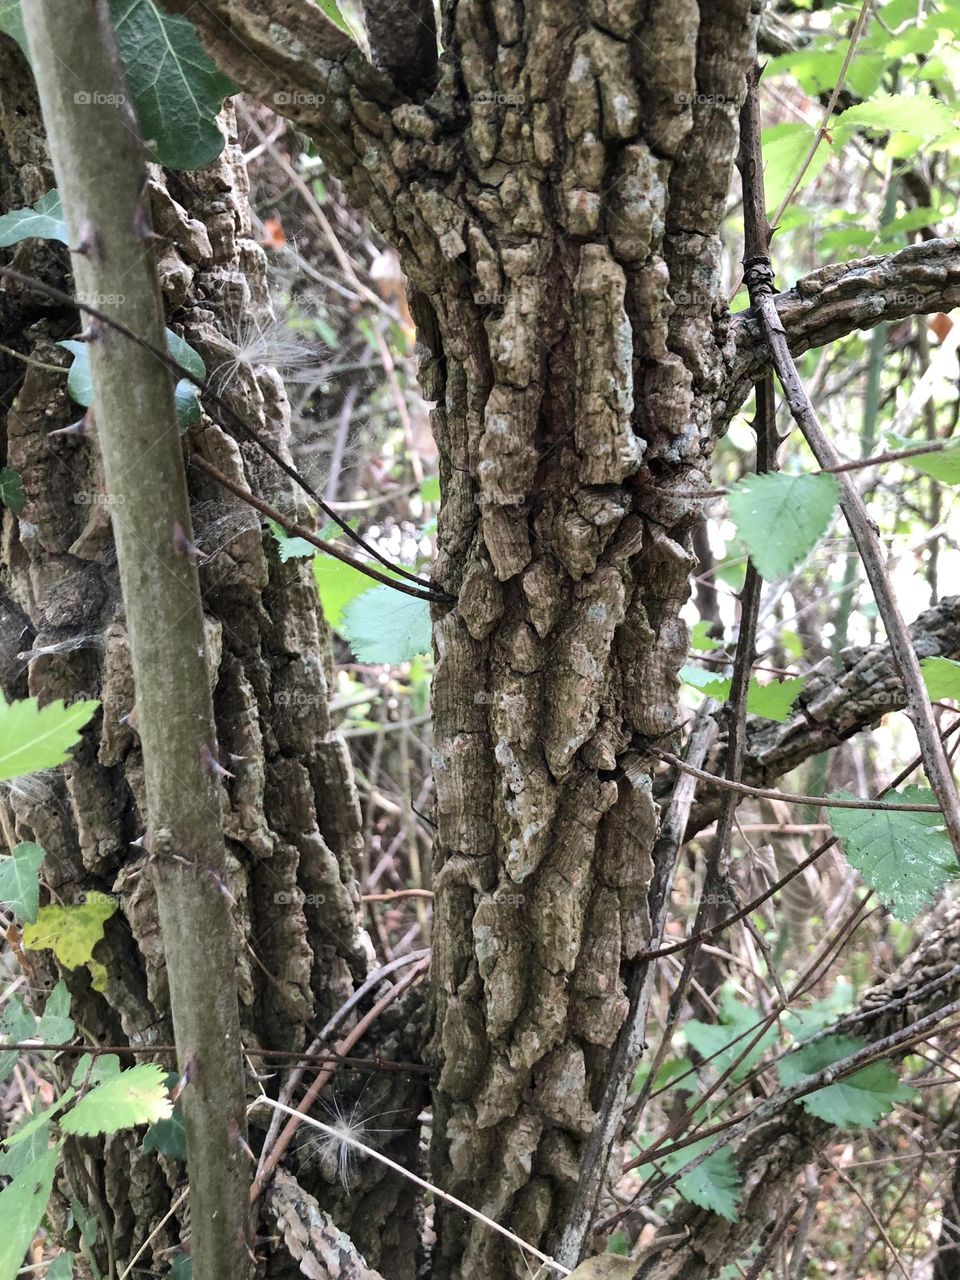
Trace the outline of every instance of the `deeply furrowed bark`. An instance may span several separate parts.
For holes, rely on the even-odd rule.
[[[21,474],[28,503],[19,517],[3,508],[0,553],[0,681],[6,697],[100,697],[103,707],[60,780],[51,774],[6,784],[0,792],[0,828],[5,846],[34,839],[47,850],[43,880],[67,904],[92,891],[115,894],[119,906],[96,953],[109,974],[104,994],[91,991],[85,969],[66,972],[77,1019],[100,1042],[148,1046],[173,1040],[155,904],[142,850],[129,845],[143,834],[143,769],[136,727],[127,640],[97,450],[83,435],[50,435],[82,414],[65,393],[67,356],[54,342],[77,332],[76,314],[7,284],[0,292],[0,341],[62,374],[0,354],[4,463]],[[347,750],[328,715],[329,640],[309,568],[298,562],[280,564],[272,534],[262,532],[259,519],[187,465],[220,747],[238,758],[221,790],[244,1044],[277,1049],[301,1048],[348,996],[368,965],[368,945],[358,927],[356,880],[361,822]],[[200,351],[223,393],[246,420],[283,448],[290,417],[283,385],[273,369],[240,363],[224,381],[223,363],[235,360],[241,323],[268,313],[265,255],[250,236],[246,177],[234,139],[217,162],[195,173],[167,174],[151,166],[150,195],[164,299],[171,323]],[[180,1167],[143,1152],[138,1134],[114,1136],[104,1143],[100,1191],[122,1268],[169,1207],[182,1175]],[[29,69],[13,42],[0,35],[0,203],[4,211],[29,206],[53,186]],[[397,1206],[401,1183],[366,1165],[353,1199],[336,1205],[337,1219],[396,1280],[413,1275],[415,1217]],[[187,436],[187,446],[276,505],[308,518],[294,488],[255,448],[237,443],[207,419]],[[45,241],[25,241],[12,252],[16,267],[68,288],[66,253]],[[299,1179],[324,1204],[336,1198],[310,1144],[298,1152]],[[369,1084],[364,1103],[392,1112],[409,1106],[410,1086]],[[139,1262],[147,1266],[177,1244],[190,1228],[173,1218]],[[384,1056],[410,1056],[409,1029],[400,1013],[385,1032]],[[400,1159],[410,1158],[409,1139],[403,1131],[385,1144]],[[275,1277],[288,1274],[281,1259],[271,1263]],[[90,1189],[82,1183],[71,1190],[84,1201]]]

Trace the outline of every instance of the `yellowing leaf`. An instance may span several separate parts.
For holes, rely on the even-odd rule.
[[[69,968],[76,968],[85,964],[90,968],[94,990],[105,990],[107,977],[106,968],[93,958],[93,949],[104,936],[104,923],[117,909],[115,901],[106,895],[96,895],[82,904],[64,906],[48,905],[39,910],[36,922],[24,925],[22,945],[29,950],[52,949],[62,964]]]
[[[113,1132],[140,1124],[151,1124],[171,1117],[173,1106],[166,1089],[166,1074],[158,1064],[146,1063],[110,1076],[87,1094],[61,1119],[60,1126],[65,1132],[88,1136]]]

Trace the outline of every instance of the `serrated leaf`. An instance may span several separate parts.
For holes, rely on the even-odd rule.
[[[944,484],[951,485],[960,485],[960,438],[942,450],[920,454],[901,459],[902,464],[915,469]],[[890,432],[888,438],[892,449],[901,450],[916,446],[917,441],[902,437]]]
[[[323,553],[319,553],[314,561],[314,574],[324,615],[329,626],[340,632],[344,611],[348,604],[371,588],[371,579],[365,574],[348,564]]]
[[[16,1132],[5,1139],[6,1144],[11,1150],[20,1145],[33,1142],[37,1133],[45,1127],[48,1127],[62,1108],[69,1104],[76,1095],[77,1090],[69,1086],[59,1098],[47,1107],[35,1112],[19,1126]]]
[[[835,133],[846,135],[858,130],[905,133],[929,142],[954,130],[957,126],[954,114],[947,105],[928,95],[878,94],[872,98],[847,109],[830,126]]]
[[[45,1152],[35,1161],[20,1171],[11,1183],[0,1192],[0,1280],[12,1280],[17,1274],[42,1219],[48,1203],[59,1158],[59,1149],[55,1147]]]
[[[762,684],[755,678],[750,679],[748,686],[747,711],[751,714],[781,723],[786,721],[806,682],[805,677],[792,677],[780,680],[775,680]]]
[[[88,723],[100,705],[99,701],[89,700],[76,702],[68,706],[60,700],[55,700],[40,708],[35,697],[8,703],[0,700],[0,781],[59,766],[67,761],[69,751],[79,742],[81,728]]]
[[[109,1077],[84,1096],[61,1120],[60,1127],[66,1132],[87,1136],[116,1132],[122,1129],[169,1118],[173,1108],[165,1085],[165,1073],[158,1064],[145,1063]]]
[[[677,1190],[685,1199],[730,1221],[736,1220],[742,1182],[731,1152],[728,1148],[722,1148],[710,1156],[700,1165],[678,1179]],[[667,1158],[664,1164],[668,1173],[676,1172],[712,1143],[713,1139],[705,1139]]]
[[[64,967],[71,968],[87,965],[92,975],[92,987],[100,992],[106,989],[107,974],[104,966],[93,958],[93,949],[103,937],[105,921],[117,911],[117,903],[106,895],[98,895],[83,903],[64,906],[52,904],[39,909],[36,923],[26,924],[23,930],[22,945],[29,950],[52,949]]]
[[[68,245],[69,239],[58,190],[54,189],[40,197],[31,208],[13,210],[0,217],[0,247],[7,247],[29,238],[55,240]],[[2,13],[0,13],[0,28],[2,28]]]
[[[897,919],[910,921],[937,898],[945,886],[957,873],[956,858],[941,814],[894,810],[842,809],[829,808],[829,796],[827,802],[830,822],[841,843],[847,859]],[[886,797],[888,803],[937,803],[931,791],[917,787],[907,787]],[[844,798],[856,798],[842,791],[834,794]]]
[[[303,538],[290,535],[279,524],[272,520],[268,520],[268,524],[278,545],[279,556],[282,563],[286,563],[290,559],[311,557],[317,554],[317,548]]]
[[[31,842],[22,842],[14,848],[11,856],[0,859],[0,899],[22,921],[35,921],[39,904],[39,870],[45,855],[41,847]]]
[[[719,1005],[719,1022],[710,1024],[690,1019],[684,1026],[684,1033],[688,1042],[702,1057],[711,1059],[709,1064],[712,1071],[719,1075],[724,1074],[752,1043],[759,1030],[759,1018],[756,1010],[739,1002],[731,987],[725,986],[721,993]],[[776,1030],[770,1026],[732,1073],[732,1079],[738,1080],[746,1076],[762,1055],[766,1047],[776,1040]]]
[[[0,471],[0,503],[17,515],[21,513],[26,503],[26,499],[22,484],[22,478],[18,472],[8,467],[2,467]]]
[[[806,1111],[839,1128],[873,1127],[882,1116],[892,1111],[896,1102],[910,1098],[910,1090],[901,1085],[890,1061],[882,1060],[871,1064],[845,1078],[798,1099]],[[864,1048],[868,1042],[856,1037],[844,1036],[830,1036],[803,1047],[782,1059],[776,1066],[781,1085],[789,1087]]]
[[[237,91],[237,86],[217,69],[203,48],[191,24],[185,18],[165,14],[150,0],[110,0],[110,7],[124,69],[144,138],[153,144],[151,158],[168,169],[189,170],[211,163],[220,155],[225,141],[216,120],[224,98]]]
[[[920,663],[924,681],[930,698],[935,701],[948,700],[960,700],[960,662],[937,656],[924,658]]]
[[[21,1141],[13,1142],[7,1139],[8,1149],[0,1151],[0,1176],[13,1178],[25,1168],[36,1161],[48,1150],[52,1133],[52,1120],[45,1114],[40,1124],[35,1126],[31,1123],[34,1118],[29,1116],[24,1124],[30,1128]]]
[[[779,472],[746,477],[733,487],[728,499],[731,517],[759,573],[769,581],[785,578],[803,560],[826,530],[838,499],[839,489],[835,477],[830,474],[784,475]]]
[[[748,681],[747,710],[749,714],[783,723],[787,719],[806,682],[805,677],[792,677],[780,681],[776,680],[763,684],[754,676]],[[722,702],[728,700],[731,691],[732,679],[686,664],[680,671],[680,680],[697,688],[707,696]]]
[[[344,611],[339,629],[349,643],[360,662],[398,664],[431,650],[431,621],[427,601],[399,593],[382,584],[365,592],[349,603]]]
[[[36,1019],[32,1012],[27,1009],[20,997],[14,996],[7,1000],[0,1015],[0,1040],[4,1043],[18,1043],[34,1038],[36,1034]],[[0,1081],[5,1080],[12,1071],[19,1056],[19,1050],[7,1050],[0,1053]]]
[[[764,168],[764,188],[768,215],[774,214],[798,175],[816,135],[813,126],[797,122],[789,122],[764,129],[762,133],[762,152]],[[822,140],[803,177],[799,190],[804,190],[818,175],[830,158],[830,146],[826,140]]]
[[[71,1000],[70,993],[64,981],[60,979],[48,996],[37,1030],[37,1037],[46,1043],[66,1043],[75,1034],[75,1024],[69,1015]]]

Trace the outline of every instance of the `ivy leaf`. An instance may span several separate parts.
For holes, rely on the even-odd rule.
[[[935,701],[946,700],[960,700],[960,662],[937,656],[924,658],[920,663],[924,681],[930,698]]]
[[[911,1097],[911,1090],[901,1085],[895,1071],[888,1060],[880,1060],[840,1080],[797,1100],[809,1113],[839,1128],[873,1127],[881,1117],[889,1113],[897,1102]],[[831,1036],[801,1048],[782,1059],[777,1066],[781,1086],[789,1087],[864,1048],[867,1042],[857,1037]]]
[[[167,168],[178,170],[194,169],[210,163],[220,155],[225,141],[216,121],[224,98],[236,92],[238,87],[218,70],[205,52],[191,24],[185,18],[165,14],[150,0],[110,0],[110,7],[124,69],[144,138],[152,141],[152,159]]]
[[[11,1183],[0,1192],[0,1277],[9,1280],[16,1276],[43,1217],[51,1192],[60,1153],[58,1147],[52,1147],[20,1171]]]
[[[711,1059],[710,1068],[722,1076],[752,1043],[759,1029],[756,1010],[739,1002],[730,987],[726,986],[722,990],[720,1000],[720,1021],[714,1025],[690,1019],[685,1025],[684,1031],[687,1041],[702,1057]],[[776,1030],[770,1026],[732,1073],[733,1080],[739,1080],[746,1076],[762,1055],[766,1047],[776,1040]]]
[[[14,210],[0,217],[0,247],[10,246],[28,238],[56,240],[68,245],[69,239],[58,190],[53,189],[39,198],[32,208]],[[3,29],[3,12],[0,8],[0,29]]]
[[[60,1127],[66,1132],[86,1136],[92,1136],[169,1118],[173,1108],[165,1085],[165,1073],[158,1064],[145,1063],[119,1073],[100,1083],[80,1100],[61,1120]]]
[[[37,1037],[47,1043],[65,1043],[75,1034],[75,1024],[69,1015],[71,999],[69,991],[64,981],[60,979],[49,995],[37,1029]]]
[[[21,842],[14,849],[11,856],[0,860],[0,898],[20,920],[34,922],[36,918],[39,905],[39,869],[45,855],[41,847],[31,842]]]
[[[93,398],[93,387],[89,359],[89,344],[73,339],[59,341],[59,345],[75,356],[67,378],[67,389],[74,402],[83,407],[89,407]],[[198,389],[185,377],[176,383],[174,391],[175,406],[178,423],[182,432],[200,420],[200,405]],[[165,330],[168,353],[180,364],[201,379],[206,376],[206,366],[199,354],[169,327]]]
[[[282,563],[286,563],[289,559],[311,557],[317,553],[317,548],[303,538],[289,535],[279,524],[272,520],[268,520],[268,524],[277,542],[280,559]]]
[[[826,530],[838,498],[839,488],[834,476],[826,473],[798,475],[771,473],[746,477],[733,487],[728,500],[731,517],[759,573],[769,581],[785,578],[802,561]]]
[[[94,700],[79,701],[67,706],[62,700],[55,700],[40,708],[35,697],[8,703],[0,700],[0,781],[59,766],[68,760],[68,753],[79,741],[81,728],[88,723],[101,704]]]
[[[0,1039],[4,1043],[18,1043],[34,1038],[36,1034],[36,1018],[25,1006],[21,998],[13,995],[6,1003],[0,1015]],[[12,1071],[19,1056],[19,1051],[14,1049],[0,1052],[0,1081],[5,1080]]]
[[[21,513],[25,505],[26,499],[22,484],[22,478],[18,472],[8,467],[2,467],[0,471],[0,504],[5,505],[17,516]]]
[[[730,677],[724,677],[713,671],[709,671],[702,668],[686,664],[681,668],[680,677],[683,682],[697,689],[705,695],[719,701],[726,701],[729,696],[732,682]]]
[[[93,990],[102,991],[106,989],[107,973],[105,967],[93,958],[93,949],[103,937],[105,921],[117,911],[117,903],[107,895],[95,895],[82,904],[62,906],[53,904],[40,908],[36,923],[24,925],[22,944],[28,950],[52,949],[64,967],[71,968],[87,965],[91,973]]]
[[[366,591],[351,602],[343,612],[340,630],[361,662],[397,664],[431,650],[431,628],[428,601],[400,594],[388,586],[382,585]]]
[[[909,922],[937,898],[949,880],[957,874],[955,855],[941,814],[892,810],[850,809],[829,809],[829,818],[835,834],[840,838],[846,857],[897,919]],[[894,803],[936,803],[930,790],[912,786],[892,793],[889,799]],[[836,796],[853,799],[850,793],[840,791]]]

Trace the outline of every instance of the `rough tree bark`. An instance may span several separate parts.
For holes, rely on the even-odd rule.
[[[489,0],[446,0],[437,64],[419,32],[391,30],[379,3],[370,5],[374,66],[306,0],[164,0],[168,9],[188,13],[218,64],[260,99],[289,113],[399,251],[413,290],[425,392],[433,401],[443,492],[436,579],[459,603],[435,616],[436,909],[429,1055],[439,1069],[433,1109],[432,1172],[442,1185],[531,1241],[555,1248],[570,1204],[611,1047],[627,1010],[621,968],[644,946],[657,821],[649,744],[676,728],[677,671],[688,647],[680,610],[688,596],[692,537],[713,445],[765,365],[751,318],[731,319],[721,289],[719,228],[730,186],[745,73],[754,60],[756,17],[750,0]],[[886,317],[954,304],[960,288],[953,244],[945,242],[851,270],[837,267],[782,301],[786,329],[798,350]],[[488,1232],[440,1210],[432,1271],[437,1280],[525,1276],[525,1262]],[[287,916],[268,915],[299,962],[277,1033],[291,1037],[313,969]],[[331,772],[305,770],[296,756],[313,732],[284,742],[283,781],[303,797]],[[255,587],[247,582],[242,635],[260,639]],[[240,824],[251,823],[277,867],[277,851],[245,803]],[[240,709],[249,704],[238,654],[231,689]],[[303,630],[283,635],[283,656],[307,651]],[[407,3],[396,14],[419,22],[427,6]],[[419,79],[403,73],[403,50],[415,52]],[[298,861],[297,840],[280,841],[287,862]],[[215,432],[216,459],[237,452]],[[347,974],[355,952],[332,953]],[[289,789],[272,800],[286,814]],[[239,714],[241,745],[250,719]]]
[[[34,839],[48,852],[42,874],[51,894],[68,903],[93,890],[116,895],[119,907],[97,952],[109,975],[103,995],[92,991],[82,969],[66,973],[78,1022],[103,1043],[145,1045],[171,1043],[167,985],[155,904],[141,849],[131,846],[143,833],[143,770],[133,711],[132,678],[103,482],[95,443],[83,434],[51,435],[81,414],[66,394],[66,354],[54,342],[77,331],[76,313],[53,306],[42,295],[8,285],[0,292],[0,342],[39,364],[0,353],[3,461],[21,474],[28,503],[19,517],[3,508],[0,566],[0,682],[6,697],[100,698],[103,709],[60,780],[51,775],[4,785],[0,798],[0,826],[6,846]],[[302,1049],[368,971],[371,952],[358,923],[359,810],[346,745],[328,717],[330,642],[309,569],[295,561],[282,565],[258,518],[188,468],[220,748],[238,759],[220,791],[245,1046]],[[244,320],[268,311],[265,254],[251,237],[246,177],[227,111],[228,145],[218,162],[200,171],[168,175],[152,165],[150,195],[164,299],[171,322],[202,353],[210,370],[237,358],[233,342]],[[123,1267],[168,1208],[183,1170],[140,1151],[139,1137],[117,1135],[105,1143],[99,1191],[118,1261]],[[26,207],[54,186],[29,69],[13,42],[0,35],[0,205],[5,210]],[[413,1276],[414,1214],[396,1209],[403,1184],[365,1166],[359,1190],[337,1205],[338,1220],[391,1276]],[[306,519],[298,492],[272,463],[207,418],[187,436],[187,447],[282,509]],[[282,449],[290,418],[284,387],[271,368],[241,365],[219,386],[238,413]],[[14,251],[13,264],[60,287],[67,286],[67,253],[47,242],[27,240]],[[301,1155],[301,1185],[329,1204],[341,1198],[308,1146]],[[368,1084],[364,1105],[404,1113],[413,1095],[408,1084]],[[384,1056],[410,1056],[404,1017],[386,1019]],[[159,1233],[141,1263],[177,1245],[186,1229],[175,1218]],[[409,1159],[409,1138],[400,1121],[393,1155]],[[70,1192],[86,1199],[89,1189],[81,1180]]]

